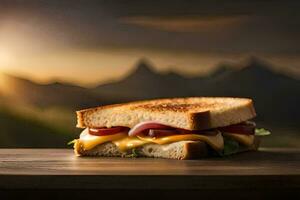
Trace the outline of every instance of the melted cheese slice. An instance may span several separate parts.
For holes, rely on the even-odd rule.
[[[135,137],[125,137],[127,138],[123,138],[119,140],[113,141],[114,144],[118,147],[120,151],[124,152],[130,149],[136,148],[137,147],[142,146],[148,143],[150,143],[150,141],[141,140]]]
[[[204,141],[214,149],[217,151],[221,151],[224,147],[224,143],[223,138],[221,133],[214,135],[198,135],[194,134],[176,135],[168,136],[159,138],[143,137],[129,137],[127,133],[123,132],[116,134],[105,136],[94,136],[89,134],[87,129],[82,132],[78,141],[82,144],[84,150],[90,150],[98,145],[108,142],[113,142],[120,150],[124,152],[137,147],[150,143],[160,144],[161,145],[181,141]]]
[[[162,145],[164,144],[176,142],[181,141],[203,141],[205,142],[213,148],[214,150],[219,151],[223,149],[224,147],[224,141],[221,133],[219,133],[215,135],[203,135],[193,134],[175,135],[158,138],[144,137],[138,137],[142,140],[148,141],[154,143]]]
[[[251,146],[253,145],[255,136],[253,135],[245,135],[241,134],[229,133],[223,133],[223,135],[232,139],[246,146]]]
[[[85,129],[80,136],[79,140],[85,150],[90,150],[99,145],[108,142],[112,142],[123,152],[149,143],[153,143],[162,145],[181,141],[201,141],[205,142],[217,151],[221,151],[224,147],[224,142],[221,132],[216,135],[199,135],[193,134],[179,135],[175,135],[164,137],[159,138],[141,137],[128,137],[127,133],[120,133],[112,135],[104,136],[96,136],[90,135]]]
[[[88,134],[88,129],[86,129],[81,133],[80,138],[81,139],[78,139],[83,147],[84,150],[90,150],[97,146],[97,145],[112,141],[117,140],[121,140],[119,139],[125,138],[128,136],[126,132],[121,132],[117,134],[110,135],[104,136],[96,136]]]

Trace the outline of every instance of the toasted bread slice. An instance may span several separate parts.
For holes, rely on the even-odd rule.
[[[140,122],[149,121],[153,121],[174,127],[189,130],[200,130],[226,126],[239,123],[250,119],[256,116],[255,110],[251,99],[244,98],[214,97],[192,97],[188,98],[159,99],[155,100],[142,101],[104,106],[85,110],[77,111],[77,118],[78,120],[77,127],[82,128],[88,127],[92,128],[122,126],[131,128]]]
[[[142,101],[104,106],[78,111],[77,112],[77,127],[82,128],[88,127],[93,128],[119,126],[125,126],[131,128],[140,122],[149,121],[153,121],[174,127],[189,130],[200,130],[226,126],[239,123],[250,119],[256,116],[255,110],[251,99],[242,98],[216,97],[192,97],[188,98],[160,99],[154,100]]]
[[[130,157],[134,156],[143,157],[166,158],[171,159],[189,159],[205,157],[208,155],[208,150],[207,146],[204,142],[198,141],[181,141],[173,143],[162,145],[151,143],[153,144],[147,144],[143,146],[139,147],[135,149],[134,154],[130,151],[126,152],[121,152],[115,144],[110,142],[101,144],[90,150],[84,150],[79,142],[75,143],[74,148],[76,155],[83,156],[89,156],[112,157]]]
[[[210,154],[208,154],[209,151],[208,146],[205,142],[199,141],[181,141],[162,145],[151,143],[153,144],[147,144],[136,149],[133,155],[132,152],[121,152],[115,144],[111,142],[106,142],[108,143],[101,144],[90,150],[84,150],[80,143],[81,142],[76,142],[74,146],[74,150],[76,155],[81,156],[88,156],[111,157],[130,157],[134,156],[143,157],[164,158],[169,159],[177,159],[181,160],[190,159],[198,159],[206,157]],[[239,152],[250,151],[257,150],[259,146],[259,140],[256,136],[254,143],[250,146],[240,146]]]

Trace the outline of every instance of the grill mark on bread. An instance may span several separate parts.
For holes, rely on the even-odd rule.
[[[185,104],[187,103],[178,104],[170,103],[152,104],[137,105],[130,108],[133,110],[136,109],[140,109],[140,108],[149,110],[154,111],[163,111],[182,112],[186,112],[192,109],[194,110],[198,110],[200,111],[209,109],[217,106],[217,103],[206,103],[202,102],[204,103]]]

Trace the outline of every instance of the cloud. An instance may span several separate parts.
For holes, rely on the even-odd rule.
[[[164,17],[166,16],[159,17],[139,16],[130,17],[126,17],[120,18],[120,22],[126,24],[139,26],[143,27],[156,29],[165,31],[176,32],[204,32],[219,31],[225,29],[231,28],[235,28],[241,24],[244,23],[250,19],[250,16],[246,15],[237,15],[235,16],[215,16],[211,17],[191,16]]]
[[[61,48],[66,47],[91,51],[106,48],[122,48],[172,50],[177,49],[189,51],[224,53],[266,53],[295,54],[300,52],[299,40],[300,28],[300,18],[297,14],[300,2],[292,1],[281,2],[277,1],[270,3],[266,1],[255,0],[251,1],[227,1],[223,3],[214,0],[200,1],[169,0],[159,1],[133,0],[125,3],[119,0],[109,1],[90,1],[86,2],[80,1],[55,0],[51,1],[21,1],[17,0],[5,1],[0,0],[1,5],[0,10],[0,36],[3,19],[9,16],[17,21],[9,33],[9,37],[16,35],[14,41],[19,40],[19,43],[30,41],[35,46]],[[23,34],[24,24],[27,25],[30,35]]]

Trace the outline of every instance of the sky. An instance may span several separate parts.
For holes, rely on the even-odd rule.
[[[113,0],[109,1],[57,0],[40,0],[36,1],[28,0],[0,0],[0,71],[28,77],[41,82],[57,79],[86,85],[120,78],[130,71],[141,58],[148,58],[157,71],[164,71],[173,70],[188,76],[207,73],[217,67],[219,63],[228,62],[239,63],[252,56],[256,56],[267,60],[273,65],[274,69],[297,76],[300,75],[300,15],[298,14],[300,7],[300,1],[233,1],[229,0],[222,2],[216,0],[198,1],[171,0],[155,1],[133,0],[129,1]]]

